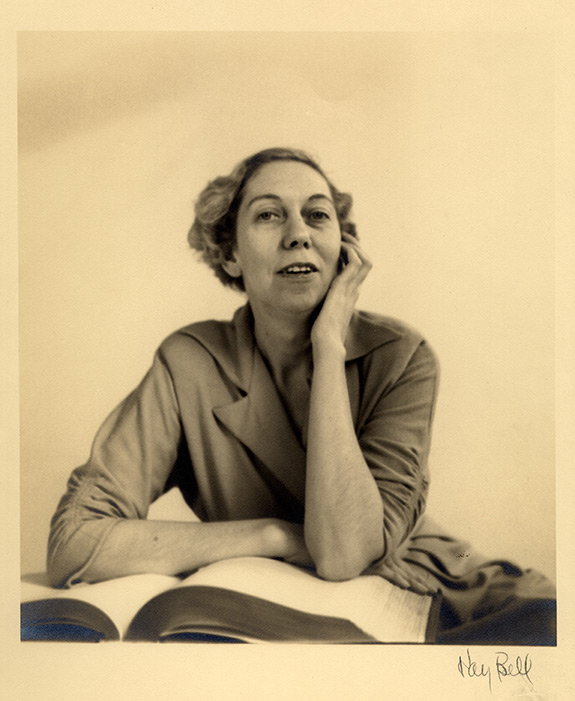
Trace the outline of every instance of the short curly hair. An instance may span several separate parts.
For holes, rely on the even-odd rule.
[[[191,247],[199,252],[202,258],[211,268],[223,284],[242,291],[245,289],[242,277],[232,277],[225,270],[222,263],[231,259],[236,242],[236,226],[237,216],[246,184],[261,167],[269,163],[280,161],[291,161],[300,162],[316,170],[327,182],[333,199],[340,227],[342,231],[357,237],[355,224],[349,219],[353,202],[351,195],[338,190],[313,158],[303,151],[290,148],[270,148],[258,152],[241,161],[228,176],[220,176],[211,181],[200,194],[195,205],[195,219],[188,233],[188,241]]]

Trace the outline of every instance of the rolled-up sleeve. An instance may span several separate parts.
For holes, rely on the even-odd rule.
[[[83,574],[93,561],[112,528],[125,518],[141,519],[146,517],[149,505],[161,494],[176,460],[182,433],[177,402],[171,377],[160,350],[156,355],[151,368],[138,387],[107,418],[95,438],[89,461],[75,470],[70,477],[64,494],[52,519],[49,537],[47,567],[52,586],[67,586],[82,579]]]
[[[397,548],[410,534],[424,510],[429,486],[428,458],[439,377],[438,366],[434,352],[422,340],[409,355],[392,361],[376,352],[370,360],[369,383],[371,389],[365,399],[369,407],[358,435],[361,450],[379,488],[384,508],[384,557],[394,552]]]

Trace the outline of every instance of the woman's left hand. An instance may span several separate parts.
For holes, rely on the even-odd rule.
[[[324,344],[342,347],[344,343],[353,311],[358,298],[361,285],[367,276],[372,267],[372,263],[361,248],[356,238],[346,233],[342,233],[342,245],[341,243],[343,266],[341,272],[333,279],[319,314],[313,325],[311,333],[311,339],[314,350]]]
[[[419,594],[436,594],[437,588],[427,582],[429,575],[426,571],[419,572],[414,568],[409,567],[409,565],[401,560],[395,553],[387,557],[381,562],[377,564],[377,573],[398,587],[411,590]]]

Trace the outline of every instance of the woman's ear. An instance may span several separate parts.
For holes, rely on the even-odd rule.
[[[222,261],[222,266],[224,269],[231,277],[236,278],[241,277],[242,273],[240,265],[237,261],[233,253],[230,258]]]

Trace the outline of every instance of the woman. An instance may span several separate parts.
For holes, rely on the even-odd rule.
[[[189,238],[223,283],[245,291],[248,301],[229,322],[208,321],[190,325],[165,339],[141,385],[109,416],[96,438],[88,464],[74,471],[52,522],[47,568],[54,586],[145,572],[178,574],[227,557],[259,555],[315,567],[320,577],[331,580],[350,579],[365,571],[376,572],[399,585],[420,591],[443,590],[440,641],[553,643],[554,595],[550,583],[532,571],[524,573],[508,563],[485,563],[476,557],[462,558],[467,546],[439,533],[423,516],[428,484],[427,462],[438,372],[432,351],[417,332],[392,319],[353,310],[361,286],[371,267],[350,220],[351,197],[338,191],[308,154],[290,149],[269,149],[244,160],[228,177],[213,180],[199,197]],[[201,522],[157,522],[145,520],[149,505],[171,486],[178,486]]]

